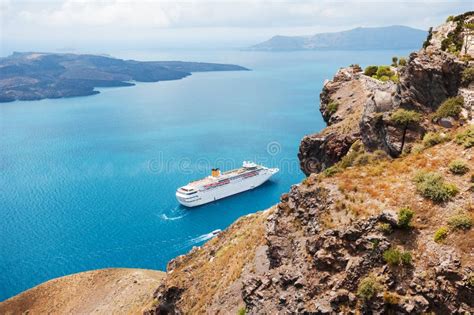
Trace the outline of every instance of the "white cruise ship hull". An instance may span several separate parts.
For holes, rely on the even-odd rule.
[[[178,202],[187,207],[193,207],[202,205],[249,190],[256,188],[264,183],[273,175],[279,171],[277,168],[265,168],[259,170],[257,175],[247,178],[243,177],[234,179],[227,184],[206,190],[200,190],[190,196],[177,191],[176,195]]]

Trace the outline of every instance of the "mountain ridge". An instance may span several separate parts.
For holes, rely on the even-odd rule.
[[[248,48],[252,50],[279,51],[304,50],[359,50],[382,49],[413,49],[419,47],[421,42],[426,36],[427,32],[425,31],[401,25],[391,25],[393,26],[373,27],[358,27],[348,30],[336,32],[329,32],[303,36],[288,36],[278,35],[274,36],[268,40]]]

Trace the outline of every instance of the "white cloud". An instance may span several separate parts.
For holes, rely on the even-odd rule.
[[[415,0],[376,1],[372,0],[337,0],[333,1],[325,0],[185,0],[41,0],[0,0],[0,8],[2,29],[0,34],[4,40],[25,41],[39,39],[46,41],[51,40],[72,42],[90,40],[102,41],[117,40],[146,40],[157,42],[169,40],[184,41],[188,39],[217,40],[237,38],[259,40],[276,34],[291,35],[304,35],[318,32],[342,30],[360,26],[377,26],[399,24],[426,29],[443,21],[447,16],[473,9],[472,0],[445,0],[441,1]]]
[[[119,0],[107,1],[79,0],[67,0],[57,8],[46,8],[39,11],[31,11],[28,8],[19,12],[19,17],[26,22],[40,25],[53,26],[66,26],[77,25],[78,27],[85,26],[99,26],[119,24],[127,25],[133,27],[166,27],[170,25],[167,13],[160,2],[148,0],[135,1]]]

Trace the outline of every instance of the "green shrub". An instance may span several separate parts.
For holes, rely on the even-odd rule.
[[[378,68],[378,66],[371,65],[371,66],[366,67],[364,71],[364,74],[371,77],[375,75],[376,75]]]
[[[435,202],[444,202],[449,200],[456,195],[459,191],[457,187],[453,184],[445,182],[443,177],[436,173],[423,172],[419,172],[414,178],[417,190],[423,197],[430,199]]]
[[[464,86],[468,86],[471,82],[474,82],[474,67],[471,66],[471,67],[466,68],[462,73],[462,83]]]
[[[461,213],[456,215],[452,216],[448,219],[448,224],[451,228],[456,229],[462,229],[467,230],[471,228],[473,224],[473,222],[471,217],[465,214]]]
[[[452,16],[448,16],[448,19],[447,17],[446,22],[449,22],[454,21],[454,16],[450,15]]]
[[[246,310],[245,307],[243,307],[239,309],[237,313],[237,315],[244,315],[246,314]]]
[[[399,227],[404,228],[409,228],[411,225],[411,221],[415,213],[414,212],[410,207],[404,207],[400,209],[398,213],[398,223]]]
[[[434,237],[434,241],[440,243],[438,242],[442,242],[447,237],[448,233],[448,229],[445,227],[441,227],[435,232]]]
[[[401,109],[397,109],[396,111],[391,114],[390,119],[392,122],[398,125],[406,125],[418,123],[421,119],[421,115],[418,112],[410,110]]]
[[[365,301],[367,301],[374,297],[377,293],[380,290],[381,286],[378,280],[375,276],[371,275],[370,275],[361,280],[359,284],[357,292],[357,296],[361,299]]]
[[[405,58],[401,57],[399,61],[399,66],[406,66],[407,62]]]
[[[399,79],[398,75],[394,75],[390,77],[390,80],[394,82],[395,83],[399,83]]]
[[[474,126],[472,126],[466,130],[461,132],[457,134],[455,138],[455,142],[460,145],[462,145],[466,148],[469,148],[474,146]]]
[[[438,144],[442,143],[447,140],[447,137],[439,133],[433,132],[429,132],[424,135],[422,142],[425,148],[428,148]]]
[[[395,248],[390,248],[383,253],[383,257],[384,261],[390,265],[395,266],[402,264],[406,265],[410,265],[412,261],[412,257],[410,252],[406,251],[407,252],[402,252]]]
[[[338,166],[334,165],[330,167],[325,169],[323,172],[323,174],[327,177],[331,177],[338,173],[342,171]]]
[[[383,257],[384,261],[390,265],[395,266],[400,264],[401,260],[401,254],[399,250],[392,248],[390,248],[383,253]]]
[[[435,118],[441,118],[450,117],[457,118],[461,112],[464,101],[462,96],[458,96],[456,97],[448,98],[440,105],[436,111],[435,116]]]
[[[379,66],[376,73],[377,77],[381,78],[381,77],[385,76],[389,78],[395,74],[391,69],[390,66]]]
[[[466,174],[469,170],[469,168],[466,163],[460,160],[453,160],[449,165],[449,171],[454,174],[457,175],[462,175]]]
[[[339,104],[340,103],[336,102],[333,101],[329,103],[327,107],[327,111],[331,114],[334,114],[337,110],[339,106]]]
[[[378,230],[382,232],[382,233],[387,235],[392,233],[392,226],[388,223],[379,223],[377,227]]]
[[[407,265],[411,265],[412,261],[412,256],[410,252],[402,252],[400,256],[401,262],[402,264]]]

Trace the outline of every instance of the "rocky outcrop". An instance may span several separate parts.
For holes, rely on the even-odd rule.
[[[472,249],[474,238],[473,229],[450,230],[445,242],[434,240],[433,236],[439,227],[447,225],[448,219],[462,209],[472,217],[474,200],[469,175],[457,176],[445,168],[455,158],[463,157],[470,169],[474,169],[472,149],[453,140],[415,154],[409,154],[395,161],[374,159],[372,164],[361,164],[339,169],[336,173],[315,174],[362,148],[367,151],[382,150],[397,157],[430,130],[441,128],[430,117],[444,99],[457,94],[470,95],[470,87],[460,88],[458,77],[466,64],[447,53],[424,50],[411,55],[405,67],[397,69],[400,83],[384,82],[363,75],[357,67],[341,68],[332,80],[325,82],[321,97],[321,112],[328,125],[322,132],[305,137],[301,143],[299,154],[302,169],[308,176],[301,184],[293,186],[288,194],[282,195],[280,203],[269,211],[240,220],[214,240],[169,264],[167,279],[156,292],[157,305],[150,313],[243,312],[254,314],[309,313],[322,314],[416,314],[432,312],[437,314],[474,313],[474,275]],[[413,181],[414,176],[424,166],[438,172],[451,184],[459,187],[459,192],[447,202],[438,203],[422,197]],[[417,123],[398,125],[391,115],[399,109],[418,111],[421,118]],[[412,209],[415,217],[408,227],[401,221],[400,208],[405,206]],[[463,128],[461,123],[453,123],[451,129]]]
[[[447,98],[466,94],[465,107],[468,112],[466,119],[472,119],[472,99],[469,92],[462,88],[461,76],[463,72],[469,65],[469,61],[441,48],[443,39],[456,29],[459,22],[452,21],[435,29],[432,33],[428,46],[417,53],[413,53],[409,56],[406,66],[401,66],[394,70],[398,73],[399,83],[385,82],[366,76],[352,67],[339,70],[333,80],[326,82],[320,97],[320,110],[328,126],[323,132],[303,137],[298,154],[301,168],[306,175],[319,172],[335,164],[345,156],[352,144],[360,138],[367,151],[382,150],[396,158],[409,149],[413,143],[420,140],[427,131],[436,129],[438,122],[433,122],[431,115]],[[421,114],[422,119],[418,124],[398,125],[391,121],[391,114],[398,109],[413,110]],[[471,30],[465,27],[461,33],[464,39],[464,46],[474,46],[474,37],[470,34]],[[467,14],[465,18],[466,24],[474,18]],[[447,124],[442,121],[441,126],[453,125]],[[358,100],[352,99],[355,94]]]
[[[329,167],[341,159],[349,150],[352,144],[360,138],[360,133],[358,123],[362,116],[365,101],[367,97],[367,90],[360,79],[360,68],[356,67],[342,68],[337,72],[333,79],[325,82],[321,95],[321,104],[320,111],[328,125],[326,129],[319,133],[307,136],[302,139],[299,150],[298,157],[300,161],[300,167],[306,175],[317,172]]]
[[[456,96],[461,86],[461,73],[466,68],[466,64],[453,56],[442,51],[429,52],[421,51],[410,55],[407,66],[401,69],[399,89],[396,100],[400,107],[417,110],[430,113],[435,111],[446,98]]]

